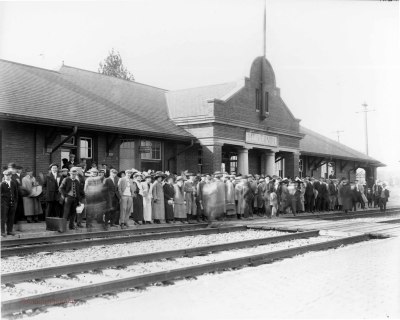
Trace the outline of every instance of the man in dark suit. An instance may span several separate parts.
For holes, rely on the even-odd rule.
[[[62,178],[58,174],[58,165],[54,163],[49,166],[50,171],[48,175],[44,178],[43,186],[45,197],[47,203],[46,212],[46,217],[60,217],[60,203],[59,205],[60,195],[58,190]]]
[[[6,236],[6,230],[5,226],[7,225],[7,235],[15,235],[14,231],[13,233],[14,218],[16,206],[18,202],[18,187],[16,182],[12,180],[12,170],[7,170],[3,172],[4,177],[4,181],[2,181],[0,187],[1,209],[1,236],[4,237]]]
[[[70,176],[63,179],[61,186],[59,188],[60,195],[65,199],[64,202],[63,219],[69,219],[69,229],[76,229],[74,223],[76,216],[76,209],[79,204],[84,197],[83,186],[78,178],[78,172],[75,166],[70,171]]]
[[[117,176],[118,172],[114,169],[110,169],[110,177],[104,179],[104,183],[106,199],[105,227],[107,231],[109,227],[109,221],[111,224],[111,226],[118,224],[119,218],[119,205],[120,195],[118,191],[118,182],[119,178]]]
[[[308,179],[306,179],[305,196],[306,206],[306,211],[309,213],[314,213],[314,200],[315,202],[314,195],[314,188],[310,178],[308,176]]]
[[[322,201],[322,193],[321,182],[319,180],[315,180],[313,185],[315,190],[318,192],[315,202],[316,202],[315,206],[316,211],[321,211]]]

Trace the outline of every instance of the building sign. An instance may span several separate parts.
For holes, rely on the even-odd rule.
[[[255,144],[259,145],[277,147],[278,145],[278,139],[276,136],[272,136],[252,131],[246,131],[246,143]]]
[[[150,146],[139,146],[139,153],[151,153],[152,149],[152,147]]]

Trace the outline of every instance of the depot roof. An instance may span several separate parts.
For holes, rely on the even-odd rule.
[[[363,153],[349,147],[336,141],[326,137],[316,132],[306,128],[300,125],[300,132],[304,134],[304,138],[300,142],[300,149],[302,155],[306,155],[317,156],[326,158],[331,157],[334,159],[341,159],[355,161],[366,162],[371,165],[376,166],[385,166],[384,164],[373,158]]]
[[[2,60],[0,60],[0,115],[4,118],[12,120],[33,120],[37,123],[67,125],[75,125],[91,129],[141,134],[181,140],[193,139],[192,135],[176,125],[169,119],[165,94],[166,90],[93,72],[66,66],[61,67],[60,71],[54,71]]]

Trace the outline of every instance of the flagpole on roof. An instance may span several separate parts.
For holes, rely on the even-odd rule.
[[[265,111],[265,103],[266,103],[265,99],[265,95],[264,91],[265,87],[265,83],[264,66],[266,58],[266,0],[264,0],[264,6],[263,27],[263,33],[262,31],[263,37],[263,55],[261,60],[262,60],[260,65],[261,67],[261,81],[260,100],[261,102],[260,119],[263,120],[266,118]]]

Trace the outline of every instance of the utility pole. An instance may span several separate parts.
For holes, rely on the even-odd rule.
[[[336,130],[338,131],[334,131],[331,133],[336,133],[337,137],[337,141],[340,142],[340,133],[345,132],[342,130]]]
[[[368,105],[364,102],[362,105],[363,109],[360,111],[355,113],[364,113],[365,129],[365,136],[366,150],[366,154],[369,155],[368,142],[368,123],[367,116],[368,112],[372,112],[376,110],[372,109],[368,109]]]

